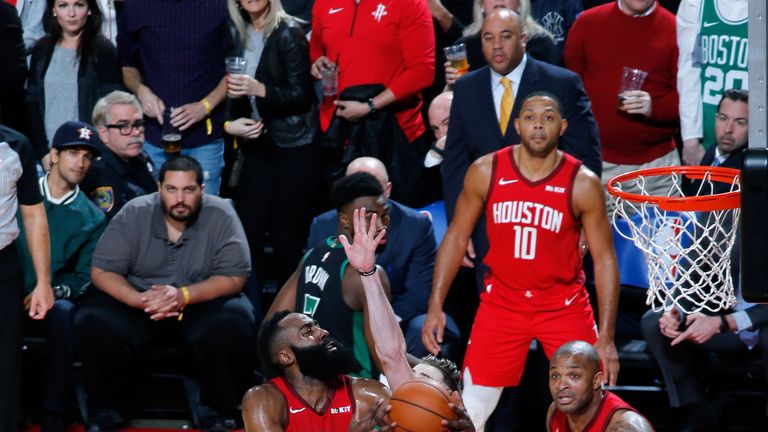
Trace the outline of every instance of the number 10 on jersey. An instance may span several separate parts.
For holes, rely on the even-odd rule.
[[[536,251],[537,229],[533,227],[525,227],[517,225],[513,227],[515,234],[514,254],[514,258],[518,259],[531,260],[535,259]]]

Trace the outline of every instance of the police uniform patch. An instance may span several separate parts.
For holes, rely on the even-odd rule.
[[[91,197],[94,202],[100,210],[106,214],[111,211],[114,205],[114,193],[112,187],[108,186],[104,186],[96,189],[91,193]]]

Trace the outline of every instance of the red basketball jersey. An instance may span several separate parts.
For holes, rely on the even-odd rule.
[[[349,377],[342,375],[335,383],[328,396],[330,401],[321,412],[317,412],[298,394],[290,383],[282,377],[273,378],[269,383],[278,389],[284,397],[286,402],[286,422],[283,426],[285,432],[347,432],[356,410],[351,384]]]
[[[491,247],[484,260],[494,278],[513,290],[545,290],[558,286],[570,286],[584,284],[581,255],[578,246],[581,224],[573,214],[572,199],[573,183],[582,163],[563,152],[559,163],[550,175],[533,183],[522,175],[513,158],[513,145],[494,153],[493,168],[486,204],[487,236]]]
[[[581,432],[601,432],[605,430],[614,414],[619,410],[627,410],[636,412],[636,410],[610,391],[603,391],[601,401],[595,414],[590,421]],[[550,419],[549,428],[549,432],[571,432],[567,420],[566,414],[563,413],[556,409]]]

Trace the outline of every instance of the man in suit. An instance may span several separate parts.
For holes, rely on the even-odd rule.
[[[389,277],[393,307],[405,335],[408,352],[417,357],[422,357],[428,353],[421,342],[421,329],[427,309],[427,304],[432,284],[432,276],[437,248],[431,220],[413,209],[390,199],[392,184],[389,180],[386,169],[380,160],[369,157],[362,157],[351,161],[345,175],[366,172],[374,176],[382,185],[389,209],[389,224],[387,228],[388,243],[377,255],[377,264],[385,269]],[[313,247],[322,240],[337,233],[339,221],[336,210],[330,210],[314,218],[311,225],[307,248]],[[458,328],[449,316],[446,330],[446,341],[458,341]],[[446,343],[443,350],[449,349],[450,343]]]
[[[454,98],[450,114],[451,123],[447,138],[442,169],[443,186],[447,215],[452,218],[457,198],[463,186],[464,176],[472,162],[483,155],[520,142],[520,138],[510,120],[518,116],[520,103],[529,94],[535,91],[546,91],[555,95],[562,103],[564,116],[570,126],[560,140],[560,149],[582,161],[587,167],[600,176],[602,164],[598,128],[591,110],[591,105],[578,74],[536,60],[525,55],[526,34],[522,33],[520,19],[516,12],[499,8],[485,18],[481,32],[483,53],[488,65],[464,76],[454,84]],[[484,219],[481,217],[473,235],[473,243],[477,250],[477,257],[482,258],[487,250]],[[482,275],[485,270],[478,270],[475,275]],[[509,83],[506,90],[503,81]],[[470,258],[474,258],[474,253],[469,253]]]
[[[741,298],[738,285],[739,277],[739,244],[733,246],[732,274],[738,301],[732,309],[716,314],[693,313],[686,316],[676,308],[662,313],[649,311],[642,317],[642,329],[647,342],[662,371],[671,407],[684,407],[687,412],[688,426],[693,430],[719,430],[717,422],[719,411],[718,406],[707,394],[707,381],[696,366],[706,354],[712,352],[746,357],[754,347],[758,346],[768,379],[768,304],[748,304]],[[748,133],[748,93],[744,90],[726,90],[718,106],[714,126],[717,145],[708,150],[702,160],[702,164],[741,169],[743,162],[743,150],[747,147]],[[727,189],[712,188],[712,193],[726,193]]]

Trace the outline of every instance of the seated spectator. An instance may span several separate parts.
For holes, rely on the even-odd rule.
[[[756,346],[760,351],[766,379],[768,379],[768,304],[749,304],[741,298],[739,286],[739,232],[736,232],[736,243],[732,248],[731,273],[738,301],[734,307],[717,314],[694,313],[686,315],[676,308],[663,312],[648,311],[642,318],[642,330],[649,347],[660,367],[663,374],[670,405],[675,408],[685,408],[687,425],[695,430],[721,430],[717,422],[722,406],[716,402],[718,395],[708,392],[708,378],[698,366],[706,353],[729,355],[744,359],[749,356]],[[748,140],[748,96],[746,90],[726,90],[718,106],[714,128],[717,145],[708,150],[701,161],[705,164],[741,169],[743,165],[743,156]],[[730,188],[724,184],[717,184],[721,188],[703,189],[702,194],[727,192]],[[724,223],[720,231],[727,232],[730,228]]]
[[[88,125],[80,122],[68,122],[59,127],[52,141],[50,172],[39,180],[40,190],[43,196],[50,237],[51,278],[55,299],[53,306],[42,323],[31,320],[27,323],[35,333],[41,333],[47,337],[48,347],[46,386],[43,402],[45,413],[42,430],[52,432],[66,430],[65,417],[68,404],[66,389],[72,374],[71,366],[74,359],[74,316],[75,302],[90,282],[91,255],[106,225],[105,217],[93,203],[80,190],[78,184],[84,178],[94,157],[99,154],[96,132]],[[25,232],[22,228],[16,243],[22,262],[25,286],[24,308],[29,309],[32,289],[38,284],[31,256],[27,247]]]
[[[59,126],[67,121],[76,120],[90,122],[93,108],[99,98],[122,86],[120,68],[114,45],[101,34],[102,14],[95,0],[66,0],[58,1],[48,0],[48,5],[43,18],[48,30],[47,34],[36,42],[31,51],[29,79],[27,89],[27,112],[30,131],[30,140],[45,169],[49,169],[49,141]]]
[[[383,267],[389,276],[393,307],[406,338],[408,352],[418,357],[428,354],[421,341],[421,327],[424,320],[432,281],[432,276],[437,248],[431,221],[425,216],[412,209],[389,198],[392,187],[385,166],[377,159],[365,157],[354,160],[349,165],[345,175],[365,172],[374,176],[383,188],[388,213],[387,228],[388,244],[377,251],[377,264]],[[310,230],[307,247],[311,247],[340,231],[340,214],[335,210],[331,210],[314,218]],[[451,343],[456,344],[459,336],[458,327],[449,315],[447,318],[445,353],[450,353]]]
[[[495,9],[505,8],[518,12],[522,24],[521,29],[524,35],[525,50],[532,57],[547,63],[558,65],[562,63],[561,55],[555,45],[553,36],[530,16],[530,0],[503,0],[499,1],[487,0],[475,0],[474,15],[474,22],[464,30],[464,37],[456,42],[466,44],[468,62],[470,71],[479,69],[488,64],[482,50],[481,31],[484,19]],[[458,78],[457,72],[448,62],[444,63],[446,83],[451,86]]]
[[[252,306],[240,291],[250,271],[248,250],[242,227],[231,205],[223,199],[204,193],[202,168],[198,162],[188,156],[178,156],[167,161],[160,170],[159,192],[133,199],[112,219],[101,238],[93,255],[91,275],[95,289],[83,300],[75,318],[77,352],[83,363],[82,372],[89,403],[88,431],[124,428],[129,414],[127,407],[138,365],[142,363],[139,351],[151,341],[179,341],[189,352],[199,369],[200,401],[206,408],[197,425],[204,431],[227,431],[236,428],[234,419],[241,396],[249,384],[256,325]]]
[[[253,265],[253,274],[246,286],[246,292],[261,315],[261,288],[264,282],[264,254],[267,232],[271,241],[274,276],[280,287],[289,278],[301,257],[312,214],[312,199],[319,177],[313,142],[317,129],[317,112],[315,108],[315,95],[310,71],[308,42],[297,22],[283,11],[280,0],[254,2],[239,0],[228,2],[230,17],[237,30],[238,42],[237,52],[245,58],[247,66],[244,74],[231,74],[227,76],[230,111],[224,130],[236,137],[243,160],[238,181],[230,181],[229,186],[234,188],[234,199],[248,239]]]
[[[549,372],[549,388],[553,400],[547,415],[547,430],[551,432],[564,431],[578,431],[589,432],[606,431],[649,432],[654,430],[649,422],[633,408],[612,392],[602,389],[603,374],[598,353],[592,345],[583,341],[571,341],[559,347],[551,357]]]
[[[443,153],[445,146],[445,142],[448,132],[450,111],[453,98],[453,91],[447,91],[440,94],[431,102],[428,113],[428,120],[436,141],[430,148],[425,157],[425,167],[430,168],[439,165],[442,161]]]
[[[136,197],[148,194],[156,191],[157,185],[153,177],[154,165],[143,150],[144,138],[144,119],[141,105],[134,95],[121,91],[115,91],[97,101],[93,114],[93,123],[97,128],[99,138],[103,144],[100,157],[94,160],[90,171],[83,181],[81,188],[104,213],[110,221],[127,202]]]
[[[202,165],[207,194],[219,195],[224,161],[224,142],[222,136],[224,113],[221,104],[226,95],[225,58],[232,48],[226,2],[220,0],[181,5],[175,2],[150,0],[132,0],[124,2],[118,22],[118,51],[125,87],[140,99],[146,118],[146,151],[157,166],[173,155],[164,152],[162,136],[163,124],[170,125],[181,134],[181,153],[195,158]]]
[[[266,316],[271,317],[275,312],[284,310],[300,312],[312,317],[322,326],[332,332],[341,343],[355,352],[355,357],[362,368],[357,373],[361,377],[374,378],[378,376],[378,360],[375,356],[374,345],[368,320],[363,319],[368,313],[360,277],[349,264],[338,236],[343,234],[352,239],[353,227],[353,209],[363,207],[368,208],[370,213],[378,215],[376,231],[386,231],[389,224],[389,211],[383,189],[377,179],[369,173],[362,172],[343,177],[335,182],[332,191],[332,201],[337,210],[337,235],[322,238],[307,252],[296,270],[279,292]],[[389,290],[388,281],[385,277],[385,290]],[[384,239],[381,244],[386,244],[386,233]]]

